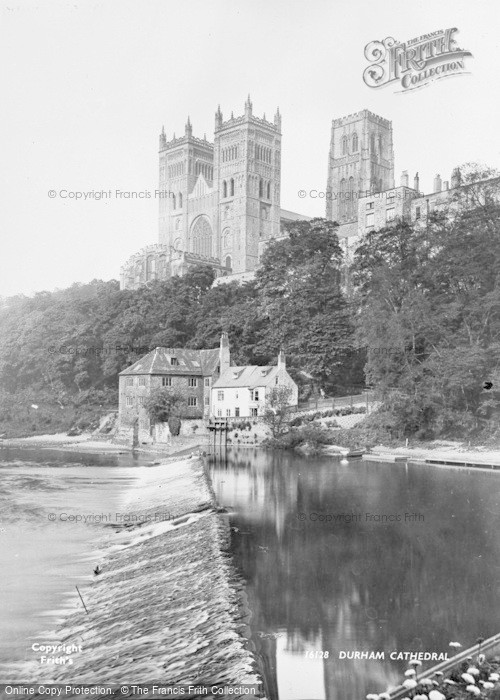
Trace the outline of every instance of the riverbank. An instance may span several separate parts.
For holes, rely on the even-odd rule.
[[[132,447],[119,443],[113,442],[111,438],[105,439],[92,433],[83,433],[77,436],[69,436],[65,433],[59,433],[16,438],[0,439],[0,447],[50,449],[80,452],[122,454],[132,452]],[[150,453],[169,457],[197,450],[200,446],[200,438],[195,436],[191,437],[181,436],[172,440],[172,444],[156,443],[149,445],[141,445],[133,450],[137,452]]]
[[[392,461],[407,461],[452,464],[475,465],[488,467],[495,466],[500,467],[500,449],[493,449],[486,447],[471,447],[465,443],[449,441],[437,441],[420,446],[400,447],[378,445],[372,448],[367,454],[363,455],[363,459],[372,459],[383,462]]]
[[[70,654],[72,664],[41,661],[42,656],[18,667],[15,672],[19,680],[41,683],[122,684],[157,682],[164,684],[189,684],[216,683],[224,685],[259,684],[260,680],[245,635],[247,613],[243,606],[243,586],[232,565],[229,552],[230,534],[228,516],[218,511],[207,475],[200,459],[192,458],[156,466],[138,468],[138,481],[127,497],[122,509],[127,515],[127,525],[116,525],[104,544],[98,563],[100,572],[89,585],[80,588],[86,610],[75,593],[75,610],[62,620],[59,628],[37,640],[41,644],[75,645],[78,650]]]

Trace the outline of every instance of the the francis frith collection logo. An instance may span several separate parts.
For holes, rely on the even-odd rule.
[[[380,88],[396,82],[400,85],[402,93],[427,85],[434,80],[466,73],[465,58],[473,56],[470,52],[457,46],[454,37],[457,27],[432,32],[402,43],[391,37],[378,41],[373,41],[366,45],[364,53],[370,64],[364,71],[363,80],[369,88]]]

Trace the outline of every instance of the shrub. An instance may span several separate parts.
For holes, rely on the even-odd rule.
[[[168,425],[170,432],[172,436],[178,436],[180,432],[181,425],[181,421],[179,417],[175,416],[172,416],[168,418]]]

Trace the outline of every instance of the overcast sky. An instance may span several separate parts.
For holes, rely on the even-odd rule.
[[[251,94],[255,114],[271,119],[278,105],[283,116],[282,207],[310,215],[324,215],[324,199],[298,199],[297,190],[325,190],[331,119],[367,108],[393,121],[397,184],[401,170],[420,171],[422,189],[430,192],[436,172],[448,180],[453,166],[471,160],[500,167],[500,109],[498,63],[500,44],[499,0],[392,1],[354,0],[205,0],[29,2],[2,0],[0,47],[2,114],[1,142],[2,166],[0,296],[66,287],[77,281],[117,278],[123,261],[143,246],[157,241],[157,200],[152,199],[83,201],[47,197],[49,190],[87,191],[91,190],[154,191],[157,187],[158,134],[163,123],[169,138],[182,134],[189,113],[195,136],[213,138],[214,114],[219,102],[225,118],[241,114],[247,93]],[[392,36],[402,42],[447,27],[458,27],[457,43],[474,54],[465,62],[471,74],[433,82],[429,87],[406,94],[397,93],[393,85],[375,91],[363,84],[364,48],[370,41]]]

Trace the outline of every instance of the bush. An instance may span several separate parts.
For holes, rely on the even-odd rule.
[[[172,416],[168,418],[168,425],[170,432],[172,436],[178,436],[180,432],[181,424],[181,419],[176,416]]]
[[[298,428],[293,428],[286,434],[277,438],[273,438],[265,440],[263,446],[278,449],[294,449],[307,444],[312,452],[318,452],[321,446],[327,444],[334,444],[336,434],[321,425],[305,425]]]

